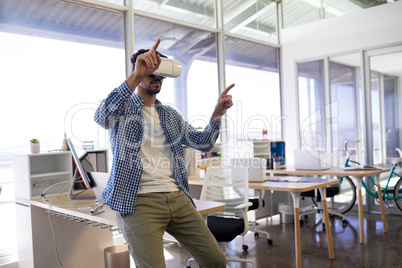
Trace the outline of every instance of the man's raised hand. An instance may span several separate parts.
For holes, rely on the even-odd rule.
[[[228,95],[228,93],[235,85],[236,84],[231,84],[221,93],[219,97],[214,111],[212,115],[212,118],[215,122],[220,123],[221,121],[222,116],[226,113],[227,109],[229,109],[233,104],[231,95]]]

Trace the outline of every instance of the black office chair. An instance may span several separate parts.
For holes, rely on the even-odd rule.
[[[308,214],[317,213],[321,213],[323,210],[321,200],[321,194],[320,192],[317,188],[316,190],[312,190],[307,192],[300,193],[302,198],[307,197],[311,197],[316,205],[317,208],[316,208],[312,210],[302,212],[299,216],[300,222],[301,224],[305,223],[303,222],[308,219]],[[326,187],[326,194],[327,198],[329,198],[333,197],[339,193],[339,188],[336,184],[335,186],[332,186]],[[334,219],[334,216],[339,216],[342,220],[342,226],[345,227],[347,226],[347,222],[344,217],[343,214],[339,213],[329,210],[328,213],[331,219]],[[323,222],[323,228],[325,228],[325,222]]]
[[[201,194],[200,200],[206,200],[225,203],[226,207],[224,210],[210,214],[207,218],[207,225],[211,232],[219,243],[226,242],[230,242],[238,236],[242,237],[243,243],[242,250],[247,251],[248,247],[245,243],[244,237],[249,230],[249,226],[248,222],[247,213],[248,207],[252,205],[248,200],[248,172],[247,168],[236,168],[210,167],[207,170]],[[249,263],[254,267],[253,261],[248,259],[226,257],[227,261],[232,261],[236,262]],[[189,263],[195,259],[189,259],[186,267],[191,267]]]
[[[263,195],[264,191],[262,190],[251,190],[255,193],[253,197],[249,195],[249,200],[252,204],[253,205],[248,208],[249,211],[253,210],[258,211],[265,207],[265,202],[263,198]],[[259,237],[259,233],[264,234],[267,236],[267,243],[270,245],[272,245],[274,240],[270,239],[270,235],[268,232],[260,230],[257,227],[258,223],[256,222],[250,222],[249,229],[249,231],[254,232],[254,237]]]

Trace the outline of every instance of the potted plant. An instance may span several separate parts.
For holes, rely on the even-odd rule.
[[[40,151],[40,143],[38,139],[31,139],[30,142],[31,142],[30,146],[31,150],[31,153],[39,153]]]

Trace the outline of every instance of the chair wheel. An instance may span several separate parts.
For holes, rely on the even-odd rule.
[[[259,237],[259,233],[254,233],[254,235],[257,239]]]
[[[330,220],[333,221],[334,221],[335,217],[334,215],[330,215]]]
[[[267,239],[268,243],[268,245],[272,245],[273,244],[273,240],[271,239]]]
[[[342,227],[346,228],[347,226],[347,222],[348,221],[344,220],[342,222]]]
[[[243,245],[242,247],[243,251],[247,251],[248,250],[248,246],[247,245]]]
[[[325,229],[325,223],[322,223],[322,228]]]

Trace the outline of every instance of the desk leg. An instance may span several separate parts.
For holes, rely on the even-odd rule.
[[[297,268],[302,267],[301,252],[301,248],[300,229],[299,210],[299,207],[300,193],[295,192],[291,192],[292,198],[293,198],[294,212],[294,216],[295,236],[295,246],[296,262],[296,266]]]
[[[364,224],[363,220],[364,220],[363,215],[363,211],[362,192],[361,193],[362,186],[362,182],[363,178],[361,177],[357,177],[359,178],[356,178],[357,183],[358,199],[358,208],[359,224],[360,242],[362,244],[364,244]]]
[[[326,187],[322,187],[324,188],[319,188],[322,198],[321,197],[322,202],[325,220],[326,226],[327,243],[329,254],[329,258],[331,259],[335,259],[334,254],[332,238],[330,222],[328,212],[328,208],[326,198]]]
[[[378,196],[380,205],[381,215],[382,220],[383,224],[384,233],[387,233],[387,224],[385,214],[384,202],[383,200],[381,188],[380,183],[380,175],[375,175],[375,179],[377,186]]]

